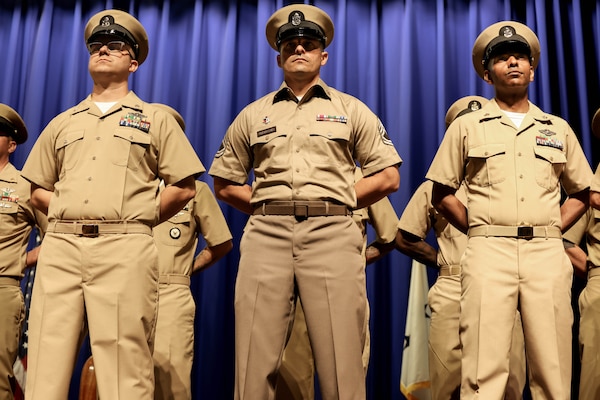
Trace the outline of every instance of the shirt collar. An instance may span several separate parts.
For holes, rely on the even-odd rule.
[[[330,90],[328,86],[320,79],[315,85],[310,88],[302,98],[302,102],[306,102],[312,98],[317,97],[329,100],[331,100],[331,96],[329,94]],[[290,101],[299,102],[296,96],[286,83],[285,80],[281,85],[279,90],[275,94],[273,100],[273,104],[274,104],[280,101],[288,100]]]
[[[122,108],[126,108],[134,110],[138,112],[143,112],[143,107],[144,103],[133,91],[129,91],[127,95],[116,103],[121,106],[114,110],[118,110]],[[83,112],[87,111],[95,115],[93,104],[93,100],[91,99],[91,95],[88,95],[87,98],[82,101],[76,106],[72,108],[69,112],[73,115]],[[97,116],[103,117],[112,114],[111,112],[110,114],[99,115]]]
[[[504,114],[498,105],[495,99],[491,99],[487,104],[482,107],[483,115],[479,122],[483,122],[495,119],[500,119]],[[529,109],[527,115],[532,117],[536,122],[547,125],[553,125],[552,121],[553,117],[552,115],[544,112],[538,107],[529,100]]]

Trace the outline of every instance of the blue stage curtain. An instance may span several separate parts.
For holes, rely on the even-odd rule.
[[[529,97],[545,111],[562,116],[572,124],[594,169],[599,156],[597,139],[591,136],[590,120],[600,103],[598,69],[600,62],[600,0],[316,0],[312,3],[330,13],[336,28],[328,62],[321,75],[328,84],[358,97],[379,115],[403,160],[401,189],[390,197],[399,215],[423,177],[444,133],[444,117],[447,107],[460,97],[473,94],[493,97],[492,88],[475,75],[471,59],[472,44],[483,27],[502,19],[514,19],[528,24],[541,37],[541,59]],[[0,102],[9,104],[21,113],[30,131],[29,141],[18,148],[11,161],[20,168],[39,133],[53,117],[86,97],[93,86],[87,70],[88,55],[83,40],[84,23],[95,13],[108,7],[130,11],[146,26],[150,41],[150,56],[130,80],[131,88],[145,101],[167,103],[180,111],[186,121],[188,138],[208,168],[230,122],[246,104],[278,87],[283,77],[276,64],[276,54],[265,41],[265,23],[273,11],[290,2],[278,0],[152,0],[125,1],[61,0],[3,0],[0,4],[0,41],[2,48]],[[247,217],[222,203],[236,246],[230,255],[209,270],[193,278],[192,287],[197,304],[194,376],[194,399],[230,399],[233,392],[234,329],[232,300],[238,259],[238,243]],[[397,252],[367,269],[368,291],[371,306],[372,354],[367,384],[369,399],[401,399],[399,380],[411,260]],[[74,379],[73,400],[79,383]],[[206,175],[201,178],[212,185],[212,179]]]

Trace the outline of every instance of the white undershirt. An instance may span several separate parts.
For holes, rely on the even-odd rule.
[[[511,120],[517,128],[520,128],[520,126],[526,114],[527,113],[520,113],[507,111],[503,110],[503,111]]]
[[[107,112],[111,107],[117,103],[116,101],[114,102],[94,102],[102,112],[103,114]]]

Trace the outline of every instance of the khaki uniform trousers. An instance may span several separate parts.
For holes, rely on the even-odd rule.
[[[291,320],[294,316],[295,291],[296,285],[303,308],[320,383],[323,400],[342,399],[364,400],[366,396],[365,375],[362,360],[365,337],[365,318],[366,292],[362,234],[350,216],[310,217],[301,221],[292,216],[254,216],[250,217],[240,244],[240,261],[236,285],[235,303],[236,325],[236,379],[235,398],[241,400],[270,400],[274,398],[277,375]]]
[[[592,268],[588,273],[588,280],[578,299],[580,314],[579,339],[579,346],[581,362],[581,369],[579,389],[579,400],[595,400],[600,398],[600,290],[600,268]]]
[[[460,301],[461,292],[460,271],[460,266],[444,266],[441,271],[435,283],[428,292],[428,301],[431,311],[431,318],[429,338],[429,367],[431,386],[431,396],[433,400],[460,399],[461,371],[461,358],[462,354],[459,333]],[[510,354],[509,373],[505,399],[521,399],[526,381],[526,366],[523,331],[519,312],[517,311],[513,332]]]
[[[24,301],[22,292],[18,284],[18,280],[5,277],[0,277],[0,400],[14,400],[14,396],[13,392],[15,383],[13,369],[14,363],[17,357],[19,340],[22,324],[24,320]]]
[[[155,389],[154,400],[191,400],[191,374],[194,350],[194,330],[195,304],[189,287],[190,281],[189,276],[181,275],[169,284],[167,279],[159,278],[159,304],[153,357],[154,361]],[[173,280],[174,275],[164,277]]]
[[[144,234],[110,234],[91,237],[49,232],[45,236],[39,256],[30,312],[29,329],[28,373],[26,391],[28,400],[65,400],[67,396],[84,321],[86,316],[100,399],[121,400],[153,400],[154,384],[152,346],[158,297],[157,280],[157,252],[152,236]]]
[[[290,337],[285,347],[277,381],[275,400],[310,400],[314,399],[314,374],[315,372],[314,361],[303,310],[300,302],[296,302],[296,310]],[[370,356],[370,335],[369,320],[370,308],[367,300],[365,324],[365,342],[362,359],[366,377]]]
[[[529,240],[512,238],[475,236],[470,237],[462,261],[462,284],[460,323],[461,341],[463,345],[461,399],[499,400],[504,398],[509,372],[509,362],[515,322],[515,311],[519,308],[521,313],[530,379],[530,388],[533,399],[570,400],[571,384],[572,329],[573,317],[571,302],[572,266],[565,252],[560,238],[534,238]]]

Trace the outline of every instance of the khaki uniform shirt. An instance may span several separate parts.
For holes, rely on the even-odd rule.
[[[151,225],[155,225],[159,218],[158,187],[160,178],[170,185],[190,176],[197,176],[206,171],[176,120],[171,115],[159,108],[141,101],[132,91],[103,115],[89,96],[78,105],[60,114],[51,121],[38,138],[26,162],[22,172],[25,178],[47,190],[53,191],[48,212],[48,220],[134,220]]]
[[[26,266],[26,256],[30,235],[34,226],[38,226],[42,234],[46,228],[47,222],[44,214],[35,209],[30,201],[30,183],[21,177],[20,172],[9,162],[0,172],[0,276],[23,277],[23,272]]]
[[[566,121],[558,117],[543,112],[532,103],[519,129],[514,125],[493,99],[478,111],[464,115],[450,125],[426,176],[430,180],[457,189],[464,179],[468,195],[468,217],[469,227],[484,225],[516,226],[521,225],[546,226],[561,226],[560,204],[561,194],[561,183],[567,194],[573,194],[591,186],[592,172],[576,136]]]
[[[213,247],[233,238],[221,210],[208,185],[200,181],[196,181],[196,196],[182,210],[168,220],[154,227],[154,237],[158,249],[159,261],[159,271],[160,275],[169,274],[178,274],[191,275],[192,271],[194,255],[198,241],[198,234],[202,235],[208,247]]]
[[[567,231],[563,234],[563,238],[577,245],[579,245],[584,236],[586,238],[587,258],[595,267],[600,266],[600,211],[590,207],[582,217]]]
[[[231,124],[208,173],[240,184],[247,183],[249,170],[255,170],[251,203],[255,205],[274,200],[333,200],[354,209],[357,202],[354,186],[355,159],[359,163],[364,175],[369,175],[390,166],[398,165],[402,162],[378,117],[356,98],[329,87],[321,80],[303,96],[300,103],[284,82],[279,91],[271,93],[245,107]]]
[[[433,206],[431,200],[433,185],[432,181],[427,180],[419,186],[409,201],[403,212],[397,225],[397,229],[405,231],[424,240],[431,229],[433,228],[437,241],[439,249],[437,253],[437,266],[445,266],[460,265],[460,261],[467,244],[467,236],[461,232],[448,222]],[[466,193],[462,184],[456,192],[457,198],[464,204],[466,204]]]
[[[353,211],[353,218],[361,230],[366,239],[366,228],[368,223],[372,224],[376,237],[376,241],[380,243],[389,243],[395,240],[397,229],[396,227],[398,219],[397,215],[388,197],[385,197],[380,200],[367,207]]]

